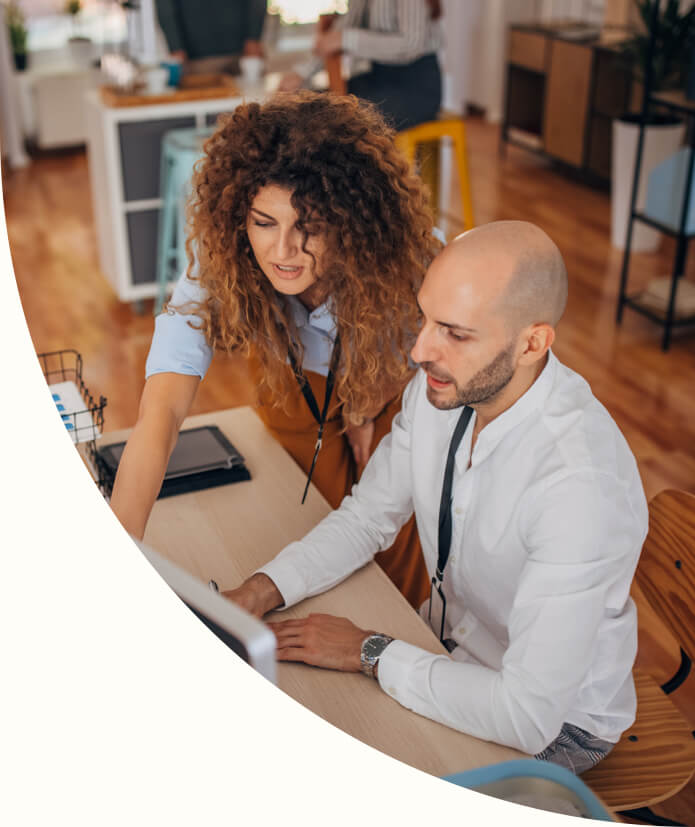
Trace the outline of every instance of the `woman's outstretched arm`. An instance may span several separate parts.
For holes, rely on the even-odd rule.
[[[140,401],[138,420],[124,450],[118,469],[111,499],[112,509],[126,530],[137,538],[142,539],[149,516],[160,489],[171,453],[175,445],[180,427],[188,413],[200,381],[200,376],[171,373],[158,373],[147,379]]]

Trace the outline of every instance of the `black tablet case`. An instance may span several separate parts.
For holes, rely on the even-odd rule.
[[[198,428],[184,430],[180,432],[168,465],[158,499],[174,495],[252,479],[244,463],[244,458],[222,433],[217,426],[205,426]],[[98,454],[114,477],[125,446],[125,441],[100,448]]]

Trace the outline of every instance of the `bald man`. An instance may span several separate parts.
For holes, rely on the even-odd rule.
[[[390,434],[381,442],[350,496],[301,541],[292,544],[229,596],[259,617],[274,608],[287,606],[332,587],[388,546],[414,510],[426,563],[432,579],[431,598],[420,611],[449,652],[435,655],[382,633],[359,629],[347,619],[322,615],[272,624],[278,641],[278,657],[345,671],[361,671],[377,679],[382,689],[406,707],[456,729],[521,750],[582,773],[606,755],[634,720],[636,702],[631,670],[636,653],[636,610],[628,593],[647,528],[647,506],[634,457],[614,422],[581,377],[560,363],[550,350],[567,298],[567,274],[557,246],[538,228],[525,222],[497,222],[470,231],[449,244],[430,266],[418,296],[423,323],[411,356],[421,367],[408,387]]]

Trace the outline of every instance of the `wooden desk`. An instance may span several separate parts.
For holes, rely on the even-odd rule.
[[[331,509],[312,484],[305,505],[299,504],[306,478],[249,407],[188,418],[184,428],[216,423],[246,458],[252,481],[164,499],[155,504],[144,539],[148,544],[204,581],[214,577],[222,590],[233,588],[290,542],[300,538]],[[410,765],[437,776],[520,757],[517,751],[468,736],[422,717],[401,706],[364,675],[340,673],[299,664],[278,664],[278,684],[284,691],[329,722],[358,739]],[[435,636],[399,593],[378,566],[373,562],[333,589],[277,615],[284,617],[302,617],[313,611],[345,616],[364,628],[375,628],[434,652],[444,651]],[[103,443],[124,440],[128,432],[110,433]]]

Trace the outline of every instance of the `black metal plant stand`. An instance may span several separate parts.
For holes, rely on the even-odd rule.
[[[684,274],[689,241],[694,235],[686,233],[686,228],[695,157],[695,102],[688,101],[683,93],[652,93],[653,65],[658,20],[659,2],[653,6],[648,49],[645,81],[631,197],[631,203],[621,275],[617,312],[617,322],[621,323],[624,307],[628,306],[663,327],[662,348],[665,352],[669,349],[673,328],[695,324],[695,315],[679,318],[676,314],[676,299],[679,280]],[[690,147],[685,186],[678,230],[661,222],[636,209],[644,142],[644,134],[651,106],[655,106],[684,116],[689,120]],[[676,239],[676,250],[674,258],[668,302],[664,310],[660,312],[642,302],[639,294],[628,295],[627,288],[634,221],[643,222]]]

